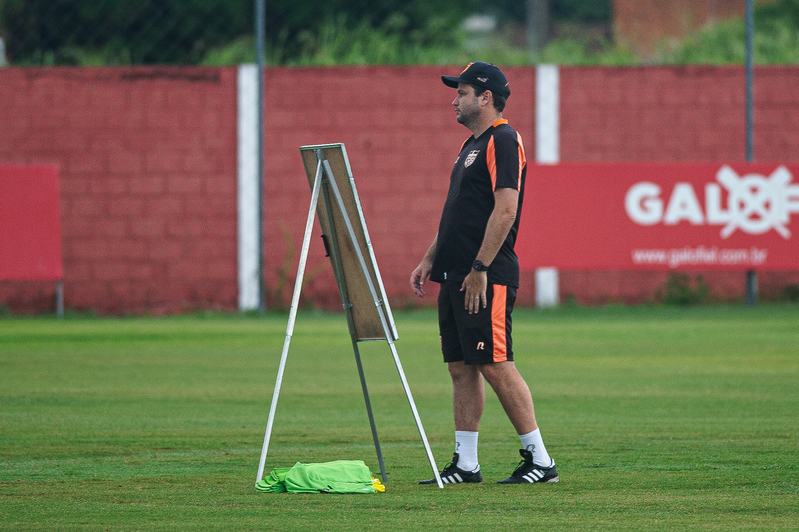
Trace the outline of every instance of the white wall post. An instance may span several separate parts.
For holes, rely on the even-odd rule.
[[[557,268],[546,267],[536,268],[535,275],[536,305],[543,308],[548,307],[554,307],[558,305],[559,299],[559,272]]]
[[[238,303],[240,311],[255,310],[259,309],[259,245],[258,150],[258,91],[257,82],[258,70],[255,64],[239,65],[238,73],[237,164],[238,255],[238,276],[239,298]]]
[[[559,67],[555,65],[538,65],[536,75],[536,163],[541,164],[556,164],[560,161],[559,146],[559,106]],[[559,277],[557,268],[547,267],[537,268],[535,274],[536,306],[541,307],[556,307],[559,302]]]

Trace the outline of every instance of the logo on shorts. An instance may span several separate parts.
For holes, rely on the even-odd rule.
[[[476,151],[471,151],[467,157],[466,158],[464,163],[464,167],[468,167],[475,161],[478,154],[479,154],[479,150],[474,150]]]
[[[476,349],[479,350],[485,350],[485,343],[483,342],[479,342]]]

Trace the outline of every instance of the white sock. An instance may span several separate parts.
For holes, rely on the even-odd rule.
[[[455,451],[459,456],[457,467],[466,471],[472,471],[476,469],[479,464],[477,456],[478,438],[478,432],[466,431],[455,431]]]
[[[554,462],[551,459],[546,450],[540,433],[540,429],[537,429],[529,433],[523,435],[519,435],[523,448],[533,453],[533,462],[537,465],[545,467],[551,467]]]

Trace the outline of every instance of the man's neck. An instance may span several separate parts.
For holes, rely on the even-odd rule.
[[[475,139],[479,138],[482,134],[497,122],[497,121],[502,120],[502,114],[498,112],[494,113],[486,114],[483,116],[475,127],[471,129],[473,133]]]

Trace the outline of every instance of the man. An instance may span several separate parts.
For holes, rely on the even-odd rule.
[[[522,441],[521,462],[514,472],[500,484],[554,482],[559,480],[554,461],[548,455],[536,422],[531,392],[514,365],[511,337],[511,316],[519,280],[519,265],[514,249],[526,177],[526,159],[521,138],[501,116],[511,89],[499,67],[483,62],[473,62],[458,76],[442,76],[442,82],[458,90],[453,104],[458,122],[474,133],[463,145],[452,171],[450,184],[437,235],[410,279],[411,289],[419,297],[424,296],[423,286],[427,278],[441,284],[438,307],[442,351],[452,380],[456,446],[452,461],[440,474],[444,483],[482,482],[482,475],[477,457],[478,430],[485,399],[484,379],[490,384]],[[435,478],[418,482],[422,484],[436,483]]]

